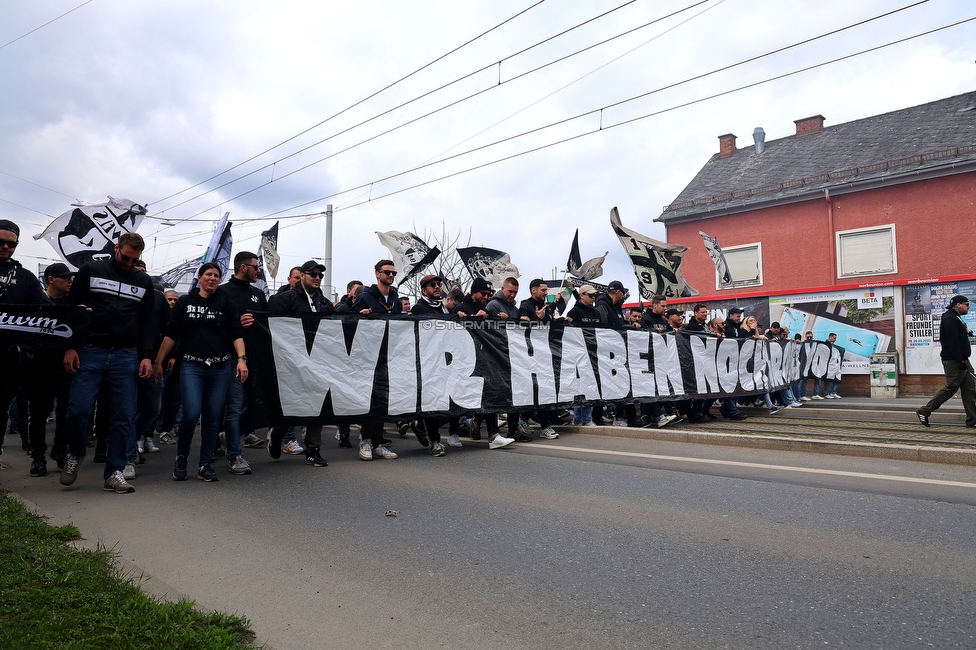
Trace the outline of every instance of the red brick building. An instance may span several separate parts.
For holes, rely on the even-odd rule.
[[[866,376],[868,349],[877,343],[877,352],[897,352],[902,365],[901,392],[925,394],[939,380],[937,326],[933,338],[930,319],[943,311],[946,292],[976,293],[976,136],[976,92],[833,126],[825,126],[823,115],[796,120],[796,134],[765,143],[760,132],[751,145],[738,149],[735,134],[719,136],[719,150],[656,220],[665,224],[668,242],[688,245],[682,274],[702,295],[690,301],[721,304],[736,295],[741,299],[769,298],[769,316],[775,319],[787,306],[802,314],[796,325],[816,323],[851,328],[849,348],[864,355],[853,358],[847,390],[867,393]],[[733,273],[735,289],[721,282],[703,245],[699,230],[719,240]],[[871,302],[859,292],[874,286],[885,299],[885,313],[860,314],[852,299],[863,307]],[[860,336],[857,331],[875,331],[879,336]]]

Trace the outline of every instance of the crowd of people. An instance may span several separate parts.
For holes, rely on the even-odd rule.
[[[141,257],[146,243],[137,233],[122,233],[110,258],[87,262],[74,274],[61,262],[46,267],[42,283],[12,257],[20,238],[17,225],[0,219],[0,304],[84,306],[91,315],[88,341],[69,341],[69,347],[0,343],[6,369],[0,375],[0,404],[31,458],[30,476],[47,477],[47,423],[53,411],[55,430],[49,457],[58,465],[61,485],[72,486],[91,447],[95,463],[103,463],[104,490],[130,494],[139,463],[169,445],[176,445],[173,478],[184,481],[190,474],[190,450],[198,423],[201,435],[196,477],[205,482],[219,481],[214,459],[225,457],[232,475],[252,474],[243,449],[265,449],[274,460],[285,454],[302,455],[310,467],[325,467],[321,425],[304,426],[303,438],[285,422],[272,423],[265,438],[255,434],[250,411],[252,392],[248,362],[249,336],[259,312],[282,314],[357,314],[370,317],[393,317],[409,313],[548,324],[561,317],[572,327],[599,325],[663,332],[685,329],[721,337],[788,338],[790,333],[775,323],[762,332],[754,318],[732,308],[727,318],[708,318],[706,305],[697,304],[687,325],[682,311],[668,308],[665,296],[655,296],[649,308],[622,309],[628,293],[621,281],[611,281],[603,293],[588,284],[575,288],[569,280],[553,302],[543,279],[531,280],[527,297],[518,302],[519,280],[509,276],[497,290],[485,279],[475,278],[466,294],[456,287],[446,292],[443,279],[433,274],[421,278],[416,303],[397,294],[395,262],[384,258],[374,265],[375,283],[349,282],[341,299],[335,304],[320,289],[325,266],[313,260],[289,270],[288,282],[269,298],[254,286],[260,270],[257,254],[242,250],[233,259],[232,276],[225,281],[218,265],[205,262],[198,271],[196,285],[186,296],[152,283]],[[501,414],[479,414],[396,423],[401,438],[411,431],[434,458],[446,455],[447,447],[461,447],[462,434],[478,441],[485,425],[490,450],[532,440],[531,421],[538,422],[540,439],[559,439],[553,423],[569,423],[567,413],[539,409]],[[717,418],[710,412],[715,399],[658,403],[581,406],[572,409],[572,425],[662,426],[685,420],[696,422]],[[364,461],[397,459],[382,420],[337,425],[337,447],[351,449],[353,425],[361,431],[357,455]],[[819,380],[808,398],[804,380],[758,399],[772,413],[821,397]],[[720,414],[735,421],[745,419],[735,398],[720,399]],[[837,381],[827,384],[825,398],[836,398]],[[446,423],[448,430],[446,447],[439,432]],[[566,312],[570,293],[577,299]]]

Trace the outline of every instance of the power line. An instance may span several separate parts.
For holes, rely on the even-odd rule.
[[[163,198],[154,203],[160,203],[217,178],[258,158],[311,131],[371,99],[458,51],[533,9],[545,1],[539,0],[537,2],[444,54],[436,58],[404,76],[312,126],[261,152],[221,172],[180,191]]]
[[[30,31],[0,46],[0,50],[30,35],[46,26],[51,24],[56,21],[88,4],[94,0],[87,0],[81,4],[49,21]]]
[[[455,106],[494,89],[599,46],[694,8],[712,0],[700,0],[693,4],[597,43],[586,47],[503,81],[491,85],[467,96],[384,131],[278,177],[258,185],[242,193],[183,219],[173,219],[180,221],[189,221],[210,210],[235,200],[282,179],[321,163],[345,152]],[[630,0],[624,4],[580,23],[488,65],[482,67],[349,127],[276,160],[176,204],[159,211],[155,214],[161,214],[223,188],[233,183],[273,167],[277,164],[406,106],[496,66],[556,38],[618,10],[634,1]]]
[[[603,131],[622,126],[679,109],[816,69],[935,33],[976,20],[976,15],[969,18],[856,52],[734,88],[686,102],[610,125],[602,125],[595,129],[478,165],[422,182],[357,203],[344,206],[343,211],[376,200],[404,192],[473,171],[572,141]],[[584,113],[523,134],[536,132],[546,128],[588,115],[598,113],[612,106],[618,106],[629,101],[645,96],[645,94]],[[255,220],[266,219],[287,211],[299,208],[328,199],[351,190],[329,195],[256,218]],[[353,188],[360,189],[384,180],[409,173],[420,168],[416,168]],[[497,142],[459,155],[463,155],[497,144]]]
[[[40,184],[14,175],[0,170],[0,174],[4,175],[9,177],[51,192],[73,200],[76,202],[82,202],[82,200],[46,186]]]
[[[340,191],[281,211],[286,211],[338,196],[353,191],[361,190],[425,168],[445,162],[573,121],[615,107],[725,71],[845,31],[908,9],[924,3],[929,0],[921,1],[809,38],[698,75],[651,90],[647,92],[538,127],[432,162],[422,164],[400,172]],[[278,180],[342,153],[358,145],[352,145],[346,149],[335,152],[328,157],[305,166],[278,178]],[[269,181],[207,210],[212,209],[268,185],[273,181]],[[415,122],[443,109],[441,108],[414,119],[410,122]],[[400,125],[370,138],[372,140],[403,126]],[[545,66],[523,73],[530,74]],[[464,98],[451,105],[464,101],[469,98]],[[203,212],[190,216],[189,220]]]

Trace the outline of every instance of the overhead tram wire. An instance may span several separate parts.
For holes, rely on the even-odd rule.
[[[223,171],[175,193],[154,202],[159,203],[170,199],[230,172],[290,142],[375,97],[444,59],[542,4],[546,0],[540,0],[496,25],[427,63],[397,80],[361,99],[310,127],[263,151]]]
[[[390,196],[398,194],[516,158],[604,131],[629,124],[710,100],[847,60],[974,21],[976,16],[959,21],[846,55],[777,75],[755,82],[679,104],[610,125],[602,125],[598,128],[553,142],[419,183],[354,204],[347,205],[343,209],[348,209]],[[406,174],[416,170],[408,170],[391,176],[296,205],[253,219],[255,221],[280,215],[283,212],[300,208],[326,200],[354,189],[363,188],[375,183]],[[642,96],[638,96],[578,115],[573,119],[598,113],[606,108],[622,104]],[[541,127],[533,131],[538,131],[549,127]],[[568,121],[563,120],[555,124]]]
[[[238,181],[249,177],[259,172],[269,169],[282,162],[382,117],[488,70],[492,69],[509,60],[579,28],[606,16],[636,1],[637,0],[627,0],[627,2],[586,20],[518,51],[493,62],[413,98],[315,142],[291,153],[189,198],[161,210],[155,214],[159,215],[214,192]],[[601,45],[680,13],[713,0],[698,0],[694,4],[652,21],[580,50],[537,68],[533,72]],[[450,107],[496,88],[525,74],[494,84],[482,90],[427,114],[417,119],[422,119]],[[276,148],[279,144],[272,148],[206,180],[161,200],[166,200],[216,178]],[[308,167],[308,165],[255,187],[244,194],[233,197],[230,201]],[[349,148],[359,146],[399,128],[410,124],[418,120],[411,120],[390,130],[356,144]],[[283,144],[317,127],[312,127],[282,143]],[[329,156],[310,164],[317,164],[331,157]],[[184,220],[190,220],[202,213],[197,213]],[[340,115],[346,109],[332,117]],[[322,121],[317,126],[326,123]]]
[[[0,174],[20,181],[65,197],[79,203],[83,202],[83,200],[64,193],[54,189],[29,180],[17,176],[0,170]]]
[[[919,1],[791,44],[670,84],[600,108],[591,110],[478,147],[432,162],[419,165],[393,175],[385,177],[347,189],[325,198],[331,198],[352,191],[356,191],[437,164],[567,123],[598,112],[630,102],[759,60],[863,25],[928,2],[928,0]],[[385,135],[437,113],[497,87],[493,86],[431,111],[343,149],[284,174],[271,181],[267,181],[217,204],[183,219],[174,219],[174,221],[191,221],[200,215],[220,207],[274,183]],[[551,61],[503,82],[507,83],[536,72],[550,65]],[[701,3],[680,10],[685,11]],[[296,207],[301,207],[309,203],[303,203]]]
[[[0,46],[0,50],[1,50],[26,37],[51,24],[86,5],[92,2],[94,0],[85,0],[87,1],[54,18],[32,30]]]

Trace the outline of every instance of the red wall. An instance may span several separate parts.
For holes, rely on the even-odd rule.
[[[704,248],[699,230],[717,238],[722,248],[762,241],[763,283],[761,287],[742,288],[738,292],[759,293],[838,285],[972,274],[976,272],[976,172],[841,195],[834,193],[830,200],[820,199],[666,226],[668,242],[689,245],[683,268],[684,277],[704,296],[731,296],[732,290],[716,291],[714,267]],[[895,223],[898,273],[838,279],[831,250],[834,232],[874,226]],[[829,225],[831,207],[833,215],[833,231]]]

